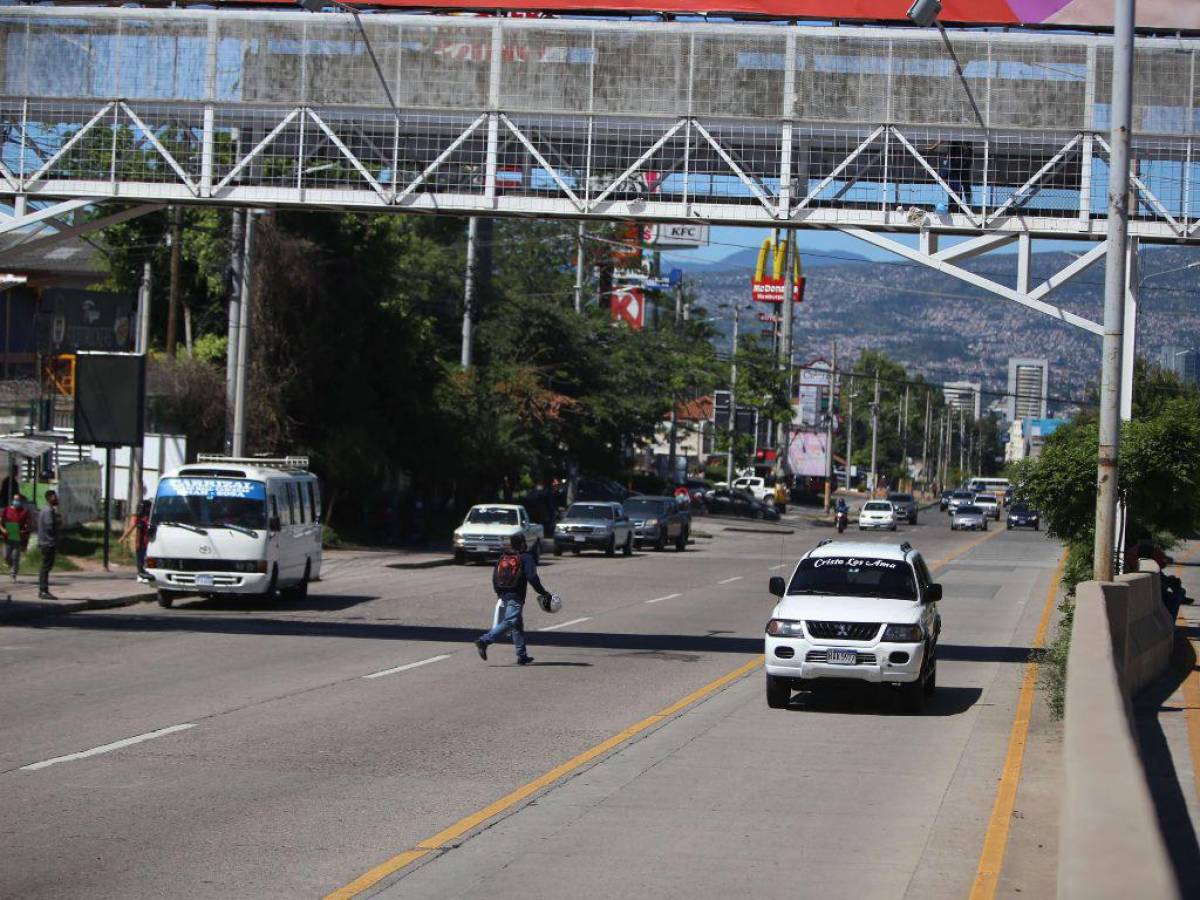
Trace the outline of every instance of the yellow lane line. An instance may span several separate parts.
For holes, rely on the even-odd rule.
[[[632,725],[615,735],[597,744],[489,805],[467,816],[435,835],[419,842],[415,848],[395,855],[329,895],[324,900],[348,900],[412,863],[454,841],[496,816],[510,809],[534,794],[669,717],[762,666],[764,658],[760,655],[656,713]]]
[[[992,900],[995,894],[1003,864],[1011,821],[1021,775],[1023,759],[1031,717],[1037,677],[1037,663],[1031,661],[1026,666],[1002,772],[969,900]],[[1041,617],[1032,644],[1034,649],[1042,648],[1067,558],[1065,550],[1052,576]]]
[[[474,813],[467,816],[440,832],[418,843],[415,848],[397,854],[327,896],[324,900],[348,900],[412,863],[445,846],[605,753],[611,751],[652,726],[681,711],[761,666],[764,658],[760,655],[750,661],[576,756]],[[960,557],[984,542],[998,536],[1000,532],[996,531],[985,535],[931,564],[931,569],[937,569]]]

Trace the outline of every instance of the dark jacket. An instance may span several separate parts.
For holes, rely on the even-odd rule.
[[[521,555],[521,575],[515,588],[501,590],[496,583],[496,571],[493,572],[493,588],[500,598],[506,600],[515,599],[524,604],[528,586],[532,585],[539,595],[547,593],[537,574],[537,564],[532,554],[524,551]]]
[[[39,511],[37,523],[38,543],[40,547],[56,547],[59,534],[61,519],[55,506],[48,504]]]

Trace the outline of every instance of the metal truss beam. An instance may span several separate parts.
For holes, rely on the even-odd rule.
[[[73,199],[51,204],[43,208],[14,215],[7,215],[0,212],[0,235],[29,228],[51,219],[55,219],[70,212],[95,204],[96,199]]]
[[[1065,271],[1058,273],[1059,280],[1052,284],[1048,281],[1029,294],[1018,291],[929,254],[914,249],[878,233],[859,228],[841,228],[843,232],[878,247],[1006,299],[1027,307],[1064,323],[1072,325],[1097,335],[1103,335],[1103,325],[1047,303],[1040,299],[1083,270],[1103,254],[1103,244],[1099,248],[1099,255],[1080,265],[1088,257],[1095,253],[1095,248],[1067,269],[1075,269],[1068,277],[1061,277]]]
[[[53,233],[42,236],[31,235],[29,239],[7,246],[6,251],[18,249],[24,254],[32,251],[43,252],[74,239],[81,238],[96,231],[134,219],[165,208],[165,204],[141,204],[104,216],[92,219],[76,224],[71,224],[56,217],[44,220],[41,225],[49,224],[58,229]],[[4,265],[4,254],[0,252],[0,265]]]

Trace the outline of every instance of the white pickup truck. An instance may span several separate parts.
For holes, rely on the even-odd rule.
[[[767,485],[765,479],[757,476],[743,476],[733,480],[732,489],[750,494],[757,499],[763,502],[773,502],[774,488]]]
[[[498,556],[502,550],[511,546],[512,538],[519,534],[524,535],[528,549],[537,558],[540,554],[540,547],[543,536],[543,525],[532,522],[526,509],[522,505],[508,504],[481,504],[471,507],[461,526],[454,531],[453,542],[455,563],[464,564],[469,557]]]

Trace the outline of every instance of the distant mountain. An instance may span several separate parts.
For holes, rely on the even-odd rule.
[[[982,381],[985,391],[1005,392],[1009,356],[1045,357],[1050,363],[1050,393],[1059,408],[1079,403],[1099,381],[1101,338],[914,263],[847,262],[823,257],[825,265],[810,265],[806,256],[807,287],[805,301],[795,312],[795,349],[797,361],[830,356],[835,340],[840,361],[853,361],[864,349],[881,350],[934,383],[958,380]],[[1200,284],[1194,271],[1166,272],[1200,259],[1200,254],[1187,248],[1145,249],[1141,264],[1141,274],[1165,273],[1145,283],[1139,317],[1139,353],[1155,361],[1163,345],[1200,346]],[[750,274],[756,255],[747,251],[750,266],[691,272],[698,305],[723,318],[717,321],[721,349],[728,349],[732,320],[716,305],[736,302],[742,306],[742,334],[756,333],[764,328],[750,310]],[[1102,261],[1048,297],[1047,301],[1097,322],[1102,319],[1104,270]],[[1005,254],[972,260],[964,267],[1015,288],[1016,254]],[[1031,268],[1034,285],[1074,259],[1066,253],[1035,254]]]
[[[745,272],[748,279],[756,266],[759,252],[757,249],[743,249],[735,252],[719,260],[691,263],[681,256],[672,257],[672,266],[681,268],[689,276],[709,275],[736,272]],[[867,261],[867,257],[851,252],[833,254],[802,253],[802,265],[805,270],[833,265],[841,265],[848,262]]]

